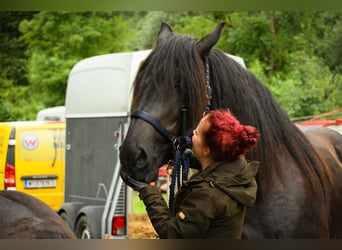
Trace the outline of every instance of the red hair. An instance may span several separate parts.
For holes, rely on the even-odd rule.
[[[231,161],[237,159],[241,155],[245,155],[249,152],[250,148],[257,144],[259,134],[258,130],[254,127],[246,125],[242,125],[229,111],[225,110],[213,110],[206,113],[206,118],[207,126],[204,132],[204,140],[206,144],[210,149],[214,160],[219,161]]]

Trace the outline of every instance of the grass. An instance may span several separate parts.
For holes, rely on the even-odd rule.
[[[141,213],[146,213],[146,209],[144,204],[142,200],[141,201],[137,192],[134,192],[133,195],[133,209],[132,207],[133,213],[143,214]],[[163,196],[166,201],[167,197],[168,196],[164,193],[163,192]]]
[[[146,209],[144,204],[142,200],[140,200],[138,193],[134,192],[133,197],[133,213],[146,213]]]

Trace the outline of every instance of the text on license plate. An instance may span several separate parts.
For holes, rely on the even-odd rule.
[[[24,188],[47,188],[56,187],[56,179],[39,179],[35,180],[24,180]]]

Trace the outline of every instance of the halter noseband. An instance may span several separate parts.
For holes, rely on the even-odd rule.
[[[182,110],[182,131],[183,135],[179,137],[174,136],[171,132],[166,129],[160,122],[147,112],[139,110],[136,110],[131,113],[131,117],[141,119],[148,123],[155,129],[172,144],[174,152],[174,160],[173,164],[174,168],[172,174],[172,178],[170,186],[169,203],[169,207],[172,207],[173,203],[175,183],[177,182],[177,188],[180,189],[180,177],[181,167],[183,167],[182,172],[182,180],[188,180],[188,172],[190,164],[189,154],[185,153],[186,149],[191,146],[191,137],[186,135],[186,129],[184,124],[186,121],[187,109],[183,107]],[[204,114],[210,110],[211,108],[212,91],[210,83],[210,76],[209,61],[207,57],[205,59],[205,63],[207,95],[207,102]]]

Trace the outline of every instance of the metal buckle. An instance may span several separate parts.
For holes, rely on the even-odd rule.
[[[179,148],[181,144],[181,142],[179,138],[175,138],[172,142],[172,145],[174,149],[175,150],[179,149]]]
[[[171,160],[170,159],[167,165],[166,171],[169,176],[172,176],[173,171],[174,167],[174,162]]]

